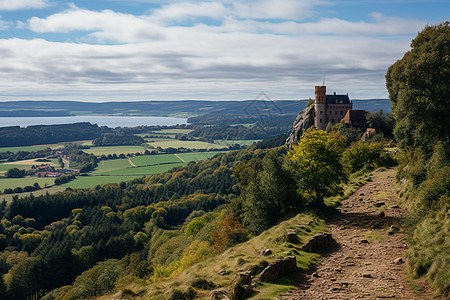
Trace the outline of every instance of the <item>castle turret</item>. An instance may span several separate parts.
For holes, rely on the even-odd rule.
[[[321,130],[325,130],[328,122],[327,123],[326,102],[326,86],[315,86],[315,114],[314,123],[315,127]]]

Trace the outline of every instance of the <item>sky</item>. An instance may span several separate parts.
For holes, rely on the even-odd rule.
[[[179,0],[78,0],[70,1],[48,0],[0,0],[0,101],[21,100],[72,100],[102,102],[109,101],[174,100],[252,100],[263,90],[273,100],[314,98],[314,86],[325,82],[328,93],[349,94],[351,99],[388,98],[384,77],[388,67],[410,50],[410,41],[428,24],[436,24],[450,19],[450,4],[448,0],[423,1],[389,0],[219,0],[213,1]]]

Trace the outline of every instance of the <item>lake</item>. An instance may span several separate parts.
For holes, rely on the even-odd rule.
[[[24,127],[32,125],[68,124],[80,122],[88,122],[102,126],[107,126],[112,128],[119,127],[133,127],[143,125],[153,126],[156,125],[168,125],[166,126],[181,124],[187,124],[187,119],[183,118],[165,117],[135,116],[70,116],[66,117],[0,117],[0,127],[13,126],[18,126]]]

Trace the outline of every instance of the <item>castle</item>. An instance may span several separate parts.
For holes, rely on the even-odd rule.
[[[333,95],[326,95],[326,86],[315,86],[315,91],[314,114],[313,112],[314,120],[314,127],[324,131],[329,123],[333,124],[338,123],[344,118],[345,123],[355,126],[360,126],[364,124],[365,120],[365,110],[353,110],[353,104],[347,95],[336,95],[335,91]]]

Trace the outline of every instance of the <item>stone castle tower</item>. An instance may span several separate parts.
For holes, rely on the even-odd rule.
[[[348,110],[352,110],[353,105],[348,96],[349,95],[336,95],[336,92],[332,95],[326,95],[326,86],[315,86],[314,118],[314,123],[315,127],[321,130],[325,130],[329,122],[333,124],[341,122],[339,121],[344,118]]]

